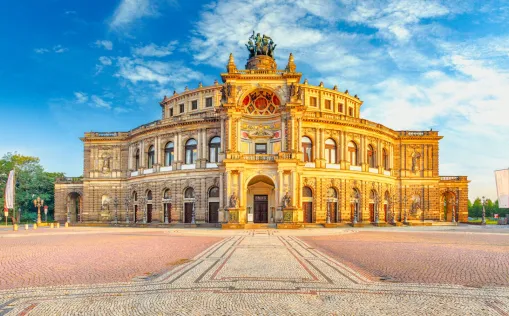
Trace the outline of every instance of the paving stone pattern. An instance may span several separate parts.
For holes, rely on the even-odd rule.
[[[474,234],[470,232],[386,232],[360,231],[354,234],[344,234],[333,236],[305,236],[301,238],[312,246],[341,261],[365,273],[366,276],[378,279],[382,277],[395,282],[454,284],[476,287],[489,285],[494,286],[509,286],[509,234]]]
[[[504,287],[492,287],[474,288],[457,285],[427,285],[411,283],[387,283],[374,281],[341,262],[323,253],[292,234],[272,230],[262,231],[242,231],[233,233],[211,246],[188,262],[177,266],[165,273],[153,278],[122,283],[62,286],[6,290],[0,292],[0,315],[154,315],[161,314],[184,315],[407,315],[509,315],[509,289]],[[351,231],[344,230],[335,234],[357,234]]]

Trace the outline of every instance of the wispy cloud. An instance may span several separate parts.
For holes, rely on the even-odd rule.
[[[74,96],[75,98],[74,103],[79,104],[85,104],[89,106],[94,108],[98,108],[111,109],[111,102],[106,101],[102,98],[94,94],[89,97],[87,93],[81,92],[74,92]]]
[[[74,92],[74,95],[78,104],[82,104],[87,102],[89,98],[88,97],[86,93],[80,92]]]
[[[159,9],[167,5],[177,6],[176,0],[122,0],[116,9],[109,23],[110,28],[119,30],[129,28],[133,23],[142,18],[149,17],[156,17],[160,15]]]
[[[91,105],[96,107],[98,108],[102,108],[111,109],[111,103],[104,100],[98,96],[94,95],[92,95],[90,99],[91,99],[92,102]]]
[[[68,51],[69,49],[64,47],[61,45],[55,45],[57,46],[52,46],[54,47],[50,49],[44,48],[38,48],[34,49],[34,52],[38,54],[43,54],[52,52],[57,53],[63,53]]]
[[[113,48],[113,43],[111,41],[107,40],[98,40],[94,42],[94,45],[97,47],[103,48],[107,50],[112,50]]]
[[[173,41],[164,46],[159,46],[153,43],[149,44],[149,45],[133,48],[133,54],[138,56],[145,57],[164,57],[172,54],[176,47],[178,43],[178,41]]]

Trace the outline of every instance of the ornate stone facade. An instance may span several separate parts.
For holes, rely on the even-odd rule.
[[[266,54],[250,56],[245,70],[238,69],[232,55],[227,64],[227,72],[221,74],[223,85],[217,83],[165,97],[160,104],[162,111],[162,119],[125,132],[98,133],[92,132],[84,134],[84,177],[62,179],[55,184],[55,218],[60,221],[85,222],[174,223],[179,222],[197,223],[230,221],[237,222],[362,222],[467,221],[468,179],[464,176],[439,177],[439,142],[442,137],[435,131],[397,131],[360,117],[361,100],[347,92],[339,92],[337,86],[332,89],[302,81],[291,54],[285,70],[279,70],[272,56]]]

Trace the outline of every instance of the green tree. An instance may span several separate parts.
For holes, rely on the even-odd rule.
[[[479,197],[475,199],[473,204],[472,205],[469,209],[469,216],[472,217],[481,217],[482,211],[482,203],[480,198]]]
[[[8,176],[10,170],[15,170],[16,178],[16,214],[20,208],[22,212],[22,220],[36,220],[37,209],[33,205],[34,198],[39,197],[45,201],[44,204],[48,206],[48,218],[52,218],[52,214],[54,210],[54,183],[56,178],[65,176],[59,172],[53,173],[45,172],[43,167],[41,166],[39,158],[35,157],[21,155],[17,153],[7,153],[0,160],[0,191],[1,193],[0,202],[3,207],[4,199],[3,193],[5,190],[5,186]]]

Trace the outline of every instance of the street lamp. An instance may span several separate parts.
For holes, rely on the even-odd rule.
[[[407,213],[407,198],[406,193],[404,196],[403,194],[404,204],[404,223],[406,224],[408,222]]]
[[[124,203],[126,207],[126,224],[129,224],[130,219],[129,218],[129,206],[131,202],[130,198],[128,197],[130,196],[126,196],[125,199]]]
[[[482,196],[482,216],[481,225],[486,225],[485,212],[485,202],[486,204],[485,196]]]
[[[396,196],[397,195],[393,194],[391,200],[391,223],[394,224],[395,224],[396,220],[395,222],[395,208]]]
[[[146,197],[142,196],[141,198],[140,196],[140,201],[143,208],[144,215],[143,218],[143,224],[146,224],[147,222],[147,216],[146,201]]]
[[[114,201],[115,211],[115,224],[118,224],[118,207],[119,201],[117,196],[116,195],[114,199],[113,203]]]
[[[67,214],[67,222],[69,225],[71,220],[70,211],[70,207],[68,199],[66,202]]]
[[[329,224],[330,224],[330,209],[331,199],[329,196],[327,199],[327,214],[326,223]]]
[[[351,199],[351,203],[355,204],[354,205],[354,212],[352,222],[354,224],[358,223],[357,222],[357,209],[359,201],[358,194],[352,194],[350,195]]]
[[[449,203],[452,204],[452,223],[455,223],[456,222],[455,215],[455,199],[454,197],[450,197],[449,199]]]
[[[44,200],[43,200],[39,197],[37,197],[33,202],[35,207],[38,209],[37,222],[37,224],[39,224],[43,221],[41,221],[41,216],[40,209],[44,204]]]

